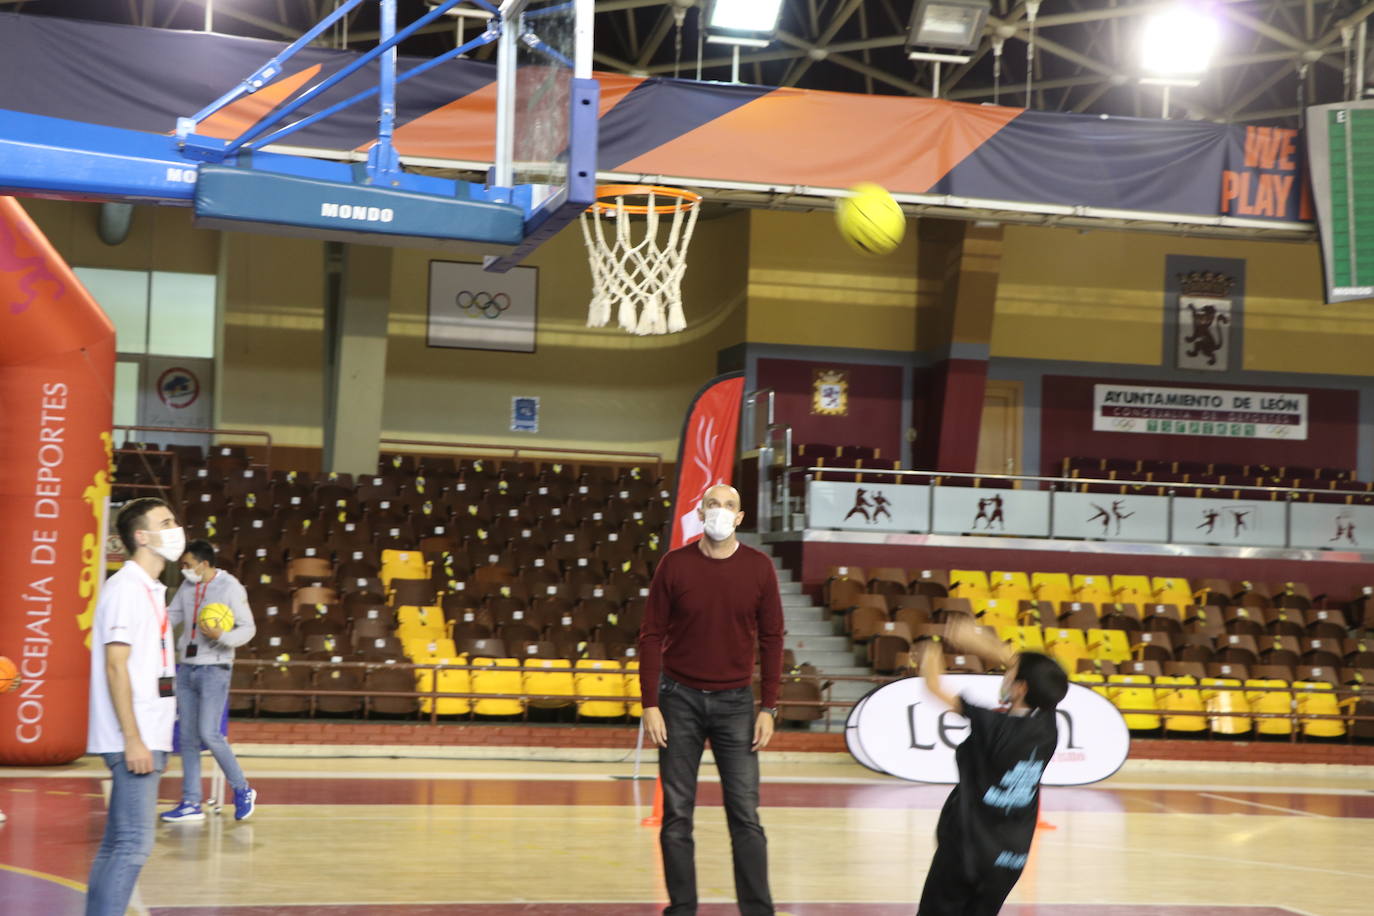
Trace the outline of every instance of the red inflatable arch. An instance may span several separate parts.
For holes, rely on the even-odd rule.
[[[0,652],[20,666],[21,689],[0,696],[0,765],[43,765],[70,762],[85,753],[90,659],[88,641],[104,561],[104,516],[109,496],[115,341],[114,326],[15,198],[0,197]]]

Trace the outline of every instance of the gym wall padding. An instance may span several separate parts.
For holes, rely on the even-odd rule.
[[[21,688],[0,696],[0,765],[47,765],[68,763],[85,753],[90,656],[88,644],[104,562],[104,519],[109,496],[115,348],[113,324],[15,198],[0,197],[0,519],[0,652],[20,666]]]

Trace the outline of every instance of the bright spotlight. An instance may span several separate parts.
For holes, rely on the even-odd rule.
[[[1146,18],[1142,36],[1142,67],[1146,72],[1163,75],[1193,75],[1205,72],[1220,41],[1220,31],[1217,21],[1198,8],[1181,5]]]
[[[777,27],[782,8],[782,0],[715,0],[710,9],[707,25],[709,29],[740,33],[750,33],[771,34]]]

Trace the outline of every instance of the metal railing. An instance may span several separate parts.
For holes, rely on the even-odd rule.
[[[141,425],[116,425],[111,428],[115,431],[157,432],[161,433],[260,438],[264,440],[264,461],[260,464],[250,465],[270,472],[273,439],[270,433],[260,430],[244,430],[217,428],[155,426]]]
[[[661,478],[663,461],[662,453],[627,451],[597,450],[514,444],[458,442],[436,440],[383,438],[378,441],[381,446],[396,445],[469,453],[474,450],[486,452],[491,451],[509,453],[509,457],[517,460],[523,455],[567,456],[574,460],[585,457],[621,459],[651,459],[654,463],[656,479]]]
[[[624,669],[535,668],[463,664],[368,661],[339,662],[256,659],[237,659],[234,666],[251,668],[300,667],[317,671],[339,669],[433,671],[429,690],[383,691],[361,689],[327,690],[312,688],[231,687],[230,693],[237,696],[359,697],[366,715],[368,698],[411,699],[417,701],[415,716],[426,715],[431,724],[438,724],[440,715],[438,700],[467,700],[470,708],[464,715],[471,721],[474,702],[486,700],[521,701],[523,718],[527,720],[531,700],[572,705],[589,702],[634,705],[639,697],[515,692],[440,691],[439,674],[445,671],[576,676],[591,673],[630,676]],[[1374,722],[1374,714],[1356,714],[1353,709],[1362,698],[1374,701],[1374,689],[1367,692],[1345,685],[1326,690],[1274,686],[1206,684],[1176,685],[1074,682],[1090,689],[1136,689],[1208,692],[1237,692],[1243,694],[1282,693],[1290,696],[1290,708],[1287,712],[1239,710],[1116,707],[1123,715],[1158,716],[1164,735],[1170,731],[1167,719],[1206,719],[1209,738],[1220,740],[1249,738],[1252,732],[1219,733],[1211,719],[1263,720],[1284,719],[1290,720],[1289,741],[1296,744],[1306,722],[1337,721],[1344,724],[1346,743],[1354,742],[1355,723]],[[822,699],[779,698],[780,708],[823,709],[826,730],[834,727],[833,711],[851,709],[858,700],[833,700],[832,689],[836,683],[866,683],[878,686],[917,675],[829,675],[823,672],[800,674],[794,671],[783,674],[783,681],[815,680]],[[1336,714],[1299,711],[1298,694],[1331,698],[1350,711]],[[1195,733],[1200,730],[1174,728],[1175,732]],[[430,707],[428,713],[420,712],[425,703]]]

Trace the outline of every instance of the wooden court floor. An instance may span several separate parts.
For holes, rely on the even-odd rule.
[[[225,814],[198,825],[159,825],[155,851],[143,873],[133,912],[165,916],[304,914],[347,916],[379,914],[638,916],[659,912],[665,899],[654,830],[639,825],[652,799],[652,783],[629,781],[627,764],[485,760],[244,757],[245,770],[260,793],[258,813],[244,824]],[[1366,916],[1374,912],[1374,776],[1360,768],[1132,764],[1098,787],[1045,790],[1042,816],[1057,829],[1040,831],[1030,864],[1004,912],[1008,916]],[[948,788],[903,784],[829,757],[806,763],[765,760],[763,795],[777,911],[798,916],[893,916],[913,913],[931,855],[936,817]],[[104,823],[104,766],[87,760],[66,768],[0,770],[0,806],[10,817],[0,829],[0,912],[8,916],[64,916],[81,912],[83,883]],[[736,913],[719,785],[704,780],[696,830],[703,916]],[[175,803],[179,785],[175,763],[161,787],[167,805]]]

